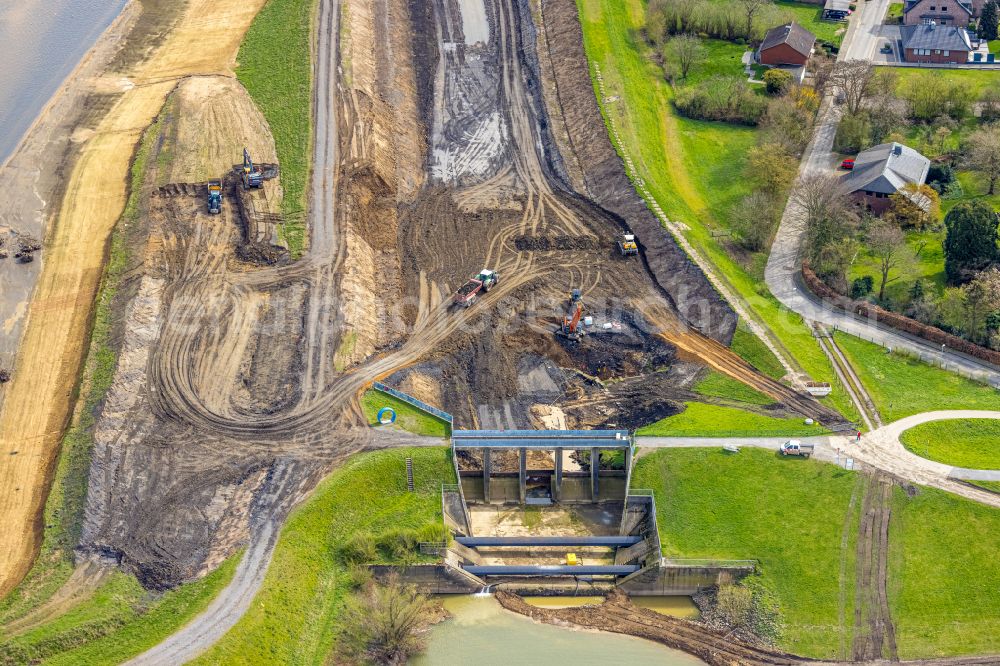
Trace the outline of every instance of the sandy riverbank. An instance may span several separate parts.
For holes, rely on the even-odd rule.
[[[160,111],[170,91],[187,76],[206,74],[232,75],[237,50],[246,30],[265,0],[189,0],[186,4],[148,1],[143,16],[122,18],[101,38],[82,67],[73,76],[4,170],[25,180],[4,190],[21,212],[11,216],[29,234],[28,220],[46,233],[40,272],[33,264],[35,290],[28,305],[29,283],[20,304],[8,302],[7,288],[0,299],[12,314],[11,331],[24,330],[16,356],[14,379],[4,387],[0,409],[0,452],[6,463],[0,470],[0,509],[8,526],[0,538],[0,595],[10,590],[30,567],[41,535],[41,514],[87,342],[90,313],[103,268],[109,234],[124,207],[128,169],[139,137]],[[205,39],[204,16],[212,16],[212,39]],[[26,268],[9,262],[2,270]],[[0,209],[8,209],[1,198]]]

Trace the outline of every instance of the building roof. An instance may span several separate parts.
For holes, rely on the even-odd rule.
[[[872,147],[858,154],[855,160],[854,168],[844,180],[849,192],[863,191],[893,194],[909,183],[924,184],[930,165],[930,160],[911,148],[894,142]]]
[[[901,36],[904,49],[936,49],[954,51],[964,51],[969,52],[972,48],[967,29],[955,26],[939,26],[932,22],[928,24],[905,26],[901,28]]]
[[[851,0],[826,0],[824,6],[824,10],[846,12],[850,10],[850,6]]]
[[[816,41],[815,35],[793,21],[787,24],[775,27],[768,31],[760,47],[761,52],[786,43],[797,52],[805,56],[809,56]]]
[[[961,10],[971,16],[973,13],[973,9],[971,3],[958,0],[954,4]],[[904,4],[904,14],[907,14],[922,2],[922,0],[907,0]],[[943,13],[944,10],[934,12],[937,14]]]

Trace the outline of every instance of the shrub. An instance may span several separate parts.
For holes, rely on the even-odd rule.
[[[441,522],[433,522],[425,525],[417,531],[417,538],[419,542],[446,542],[450,539],[450,534],[446,527]]]
[[[769,69],[763,76],[766,92],[770,95],[780,95],[785,93],[792,83],[792,76],[789,72],[779,69]]]
[[[862,299],[869,295],[873,291],[874,283],[873,277],[866,275],[853,280],[851,288],[851,297],[855,299]]]
[[[856,114],[845,114],[838,125],[834,141],[834,150],[841,153],[850,154],[857,153],[872,145],[872,131],[870,119],[866,112],[860,112]]]
[[[690,118],[732,122],[749,125],[757,125],[767,108],[767,100],[753,93],[746,81],[740,77],[728,76],[715,76],[694,86],[681,89],[675,97],[674,103],[679,113]]]
[[[415,530],[407,529],[394,529],[386,532],[379,536],[378,541],[378,546],[390,559],[405,560],[410,558],[418,549],[418,544],[420,540]]]
[[[344,561],[350,564],[366,564],[375,561],[378,557],[375,538],[369,532],[357,532],[350,537],[340,548],[340,555]]]
[[[350,663],[403,664],[424,648],[424,637],[430,624],[432,604],[428,598],[416,592],[415,587],[402,583],[397,575],[391,575],[383,585],[368,584],[363,591],[349,600],[342,616],[342,627],[338,642],[338,650]]]

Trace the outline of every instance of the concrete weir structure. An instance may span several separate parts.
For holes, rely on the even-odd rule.
[[[627,492],[627,472],[631,467],[634,442],[627,430],[455,430],[452,435],[452,446],[456,456],[462,451],[475,452],[481,456],[481,471],[460,470],[459,475],[466,498],[487,503],[547,504],[554,502],[578,502],[623,501]],[[516,451],[519,463],[514,493],[512,474],[494,471],[493,451]],[[564,469],[567,454],[574,451],[589,452],[589,472],[568,472]],[[528,451],[553,452],[553,465],[552,469],[528,469]],[[624,470],[601,469],[600,453],[608,450],[624,452]],[[532,494],[528,492],[529,478],[533,480]],[[609,481],[602,494],[602,479]]]

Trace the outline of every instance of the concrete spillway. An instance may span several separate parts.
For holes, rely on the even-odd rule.
[[[463,567],[465,571],[478,576],[588,576],[602,575],[615,576],[622,576],[630,574],[640,569],[639,565],[539,565],[514,565],[480,566],[474,565]]]
[[[533,546],[572,547],[623,547],[633,545],[643,540],[641,536],[596,536],[592,537],[580,536],[570,536],[568,537],[458,537],[454,540],[463,546],[472,547],[528,547]]]

